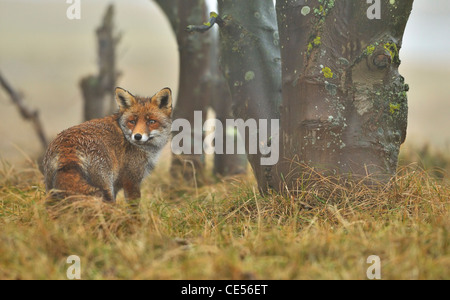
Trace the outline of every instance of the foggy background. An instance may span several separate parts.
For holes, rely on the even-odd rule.
[[[178,84],[178,54],[176,41],[168,22],[157,5],[150,0],[81,0],[81,20],[70,20],[65,16],[69,5],[65,0],[0,0],[0,71],[11,85],[22,92],[28,105],[39,110],[46,134],[50,140],[59,132],[82,121],[82,98],[79,82],[82,77],[97,73],[97,49],[95,31],[101,22],[107,6],[111,3],[115,4],[116,13],[114,21],[118,32],[123,34],[118,49],[118,70],[122,71],[118,85],[136,94],[149,96],[166,86],[171,87],[176,95]],[[410,116],[406,148],[429,143],[432,147],[448,152],[450,148],[450,94],[448,86],[450,75],[450,0],[415,0],[414,9],[407,27],[400,55],[402,62],[400,71],[410,86],[409,99]],[[12,163],[18,163],[24,160],[24,153],[36,158],[41,146],[31,125],[23,121],[18,111],[4,91],[0,89],[0,157]]]

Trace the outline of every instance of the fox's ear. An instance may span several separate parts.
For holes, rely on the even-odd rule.
[[[118,105],[121,110],[124,109],[126,109],[136,104],[136,100],[134,96],[132,94],[125,90],[121,88],[116,88],[115,91],[115,98]]]
[[[170,88],[164,88],[154,96],[152,98],[152,103],[156,105],[161,109],[172,110],[172,92]]]

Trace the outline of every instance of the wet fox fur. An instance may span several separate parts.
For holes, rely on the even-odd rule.
[[[127,200],[135,200],[141,198],[140,186],[143,179],[153,170],[162,149],[167,143],[171,134],[172,114],[172,91],[166,87],[151,98],[136,97],[124,89],[117,88],[115,92],[116,101],[119,107],[119,112],[111,116],[86,122],[61,132],[49,146],[43,161],[46,188],[53,198],[61,199],[73,195],[83,195],[100,197],[107,202],[115,202],[117,192],[123,189]]]

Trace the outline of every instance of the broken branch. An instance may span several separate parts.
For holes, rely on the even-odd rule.
[[[15,90],[6,80],[0,72],[0,84],[10,97],[13,103],[17,106],[22,117],[26,120],[31,121],[40,141],[43,148],[46,149],[48,145],[48,142],[45,134],[44,133],[43,127],[39,117],[39,113],[38,110],[31,110],[24,102],[22,95]]]
[[[191,33],[194,32],[204,33],[211,29],[216,23],[219,27],[223,25],[224,23],[223,19],[216,13],[211,11],[210,16],[210,20],[202,25],[191,25],[187,26],[186,31]]]

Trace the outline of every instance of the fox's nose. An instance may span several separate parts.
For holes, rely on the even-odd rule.
[[[134,139],[138,141],[141,141],[143,137],[141,134],[135,134]]]

